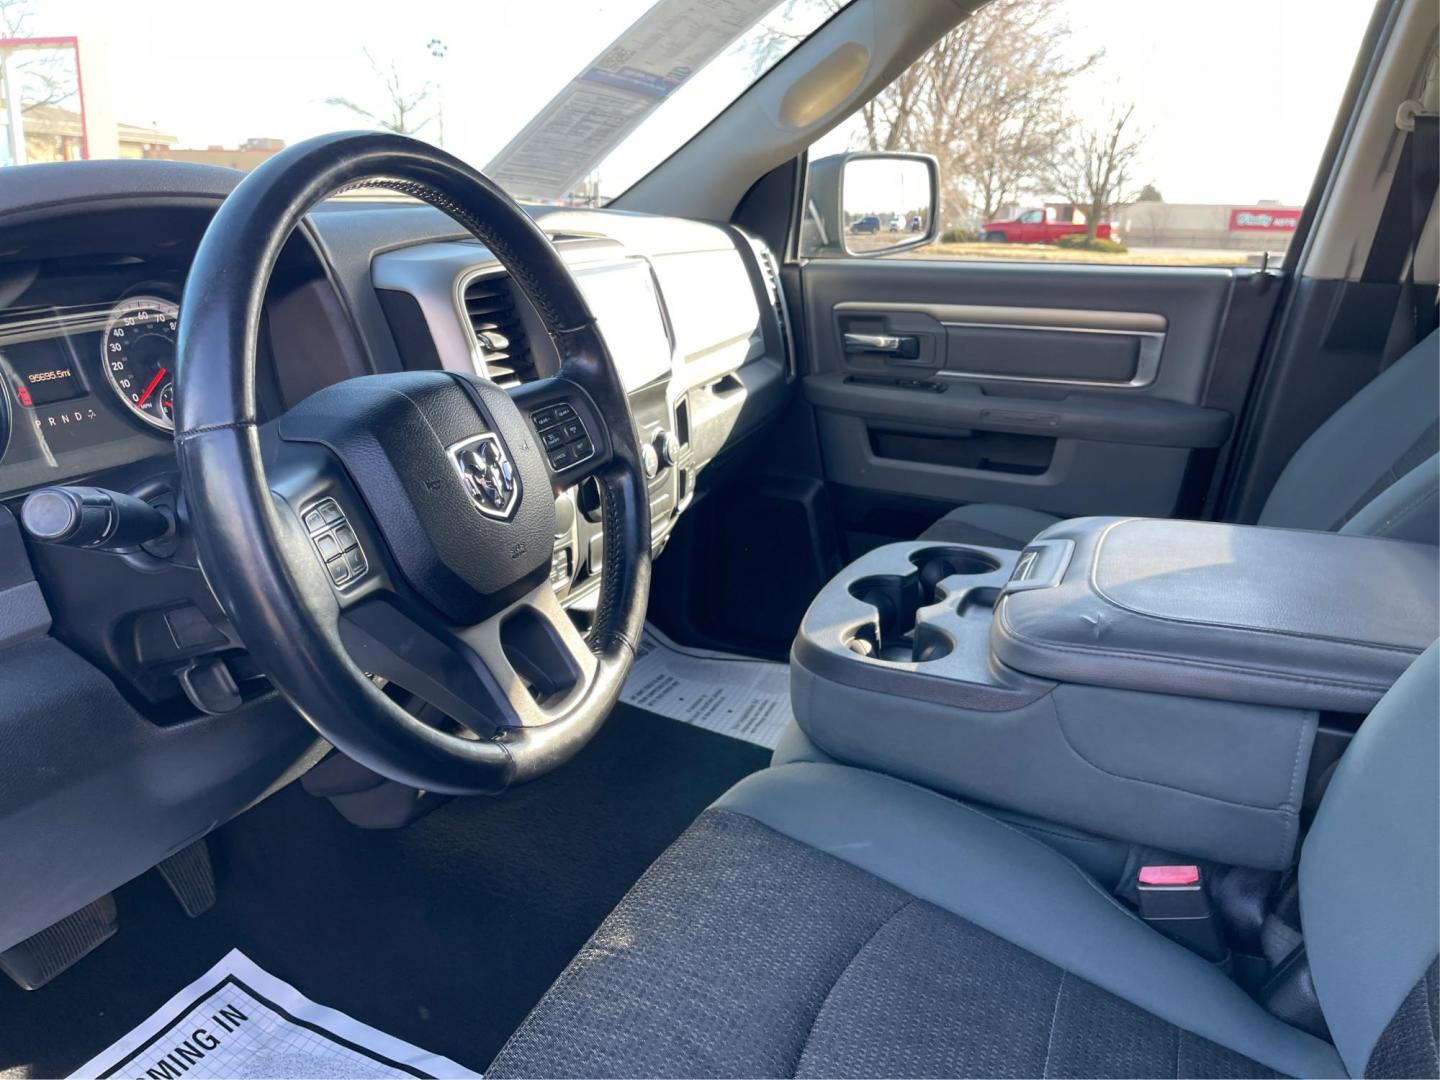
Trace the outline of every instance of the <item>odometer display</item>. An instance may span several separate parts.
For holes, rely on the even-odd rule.
[[[110,312],[102,342],[104,370],[109,383],[126,406],[146,423],[163,430],[173,431],[174,377],[178,307],[173,303],[156,297],[136,296],[122,301]]]

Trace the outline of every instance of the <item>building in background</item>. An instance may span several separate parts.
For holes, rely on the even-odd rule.
[[[32,163],[79,160],[83,157],[84,131],[81,114],[77,111],[55,106],[36,106],[24,111],[24,132],[27,161]],[[176,137],[148,127],[117,122],[116,129],[119,157],[132,159],[152,156],[175,144]]]
[[[283,140],[271,138],[249,138],[240,147],[230,148],[214,145],[204,148],[183,148],[170,145],[158,146],[143,155],[146,157],[221,166],[248,172],[284,148],[286,144]]]
[[[1119,209],[1115,215],[1124,241],[1130,247],[1191,248],[1281,252],[1286,248],[1296,229],[1302,208],[1262,200],[1252,204],[1194,204],[1153,201],[1136,202]]]

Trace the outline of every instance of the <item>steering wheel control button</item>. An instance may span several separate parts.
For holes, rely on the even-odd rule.
[[[531,418],[539,432],[551,469],[556,472],[564,471],[588,460],[594,456],[595,448],[584,423],[570,404],[560,404],[538,410],[531,414]]]
[[[303,514],[303,520],[312,542],[332,581],[337,586],[348,584],[363,576],[368,568],[366,558],[353,529],[335,500],[326,498]]]

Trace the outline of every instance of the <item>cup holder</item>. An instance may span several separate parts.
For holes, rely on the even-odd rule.
[[[928,598],[926,604],[933,603],[938,599],[936,587],[942,579],[953,576],[975,576],[988,574],[999,570],[1001,566],[999,561],[987,553],[976,549],[955,547],[930,547],[911,553],[910,560],[917,568],[921,588]]]
[[[953,576],[979,576],[999,571],[1001,563],[986,552],[968,548],[936,546],[918,550],[909,556],[915,572],[903,575],[869,575],[849,584],[850,595],[876,610],[876,619],[857,628],[846,644],[859,655],[892,662],[921,662],[942,658],[951,651],[952,644],[947,635],[928,623],[917,625],[917,614],[920,609],[935,604],[940,598],[938,582]]]

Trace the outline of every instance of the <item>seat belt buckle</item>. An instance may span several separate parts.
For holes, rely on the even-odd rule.
[[[1167,866],[1142,866],[1137,873],[1138,906],[1141,918],[1160,932],[1209,960],[1218,964],[1230,955],[1208,899],[1198,866],[1192,865]]]

